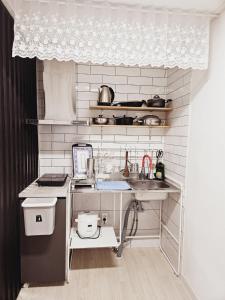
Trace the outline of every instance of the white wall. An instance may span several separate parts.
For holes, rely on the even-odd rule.
[[[164,142],[165,158],[164,162],[165,162],[167,176],[172,178],[176,180],[182,184],[184,184],[185,180],[186,162],[188,138],[189,119],[190,107],[190,90],[192,71],[191,69],[182,70],[184,69],[173,68],[168,70],[168,74],[167,99],[173,99],[172,104],[173,111],[169,113],[168,118],[168,123],[170,127],[166,132]]]
[[[210,66],[208,74],[203,74],[200,78],[200,72],[195,73],[193,80],[192,119],[190,133],[190,147],[188,164],[187,197],[185,203],[185,228],[183,270],[183,275],[189,285],[193,290],[199,300],[225,300],[225,191],[224,187],[225,183],[225,177],[224,173],[225,165],[225,82],[225,14],[213,23],[212,32]]]
[[[173,109],[168,115],[168,124],[171,126],[166,131],[164,139],[164,161],[166,169],[166,175],[184,186],[185,181],[185,177],[187,154],[187,146],[189,122],[190,92],[191,76],[192,74],[191,69],[184,70],[175,68],[167,71],[168,80],[167,91],[167,98],[173,99],[172,105]],[[162,217],[164,225],[162,228],[162,239],[161,245],[172,263],[178,270],[179,245],[180,231],[181,224],[180,223],[180,214],[182,211],[180,195],[174,194],[170,194],[167,200],[163,202],[163,210]]]

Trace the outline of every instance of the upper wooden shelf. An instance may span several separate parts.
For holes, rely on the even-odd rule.
[[[112,124],[102,125],[94,124],[90,124],[91,127],[127,127],[132,128],[130,127],[135,128],[162,128],[160,129],[166,128],[170,128],[170,126],[168,125],[153,125],[155,126],[147,125],[120,125]]]
[[[172,111],[172,108],[167,107],[165,108],[147,107],[130,107],[112,106],[105,106],[98,105],[94,106],[90,106],[90,109],[93,110],[111,110],[128,111],[152,111],[167,112]]]

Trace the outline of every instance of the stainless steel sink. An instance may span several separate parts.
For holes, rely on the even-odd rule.
[[[167,199],[168,195],[168,191],[171,187],[170,185],[162,181],[150,180],[136,180],[132,179],[134,180],[129,180],[127,181],[131,187],[135,190],[135,196],[136,200],[146,201],[159,200],[163,200]]]
[[[151,190],[168,189],[170,186],[168,184],[162,181],[150,180],[129,180],[127,181],[131,187],[132,188],[136,190]]]

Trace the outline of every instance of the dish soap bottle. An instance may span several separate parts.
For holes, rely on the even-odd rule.
[[[158,150],[156,154],[157,162],[156,161],[155,171],[154,173],[155,179],[160,180],[164,180],[165,178],[165,168],[164,164],[160,161],[159,161],[163,156],[163,150]]]
[[[161,162],[159,162],[156,164],[155,171],[154,175],[157,180],[164,180],[165,178],[165,167],[163,163]]]

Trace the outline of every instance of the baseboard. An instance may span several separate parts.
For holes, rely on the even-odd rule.
[[[199,300],[196,296],[191,288],[188,284],[184,277],[182,276],[184,275],[180,275],[180,278],[190,294],[192,296],[193,300]]]
[[[159,247],[159,239],[157,238],[152,238],[150,239],[132,239],[130,242],[130,248],[145,247],[154,248]]]

